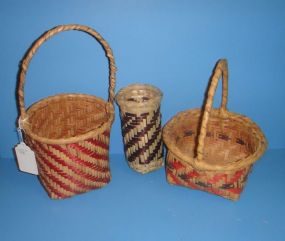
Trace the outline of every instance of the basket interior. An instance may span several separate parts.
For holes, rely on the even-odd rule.
[[[218,117],[218,111],[213,110],[209,119],[206,138],[205,137],[204,156],[204,161],[210,164],[221,164],[221,165],[238,161],[254,153],[258,146],[258,141],[253,133],[251,128],[247,126],[241,121],[237,121],[236,118],[232,118],[222,119]],[[198,144],[198,135],[200,130],[201,114],[199,110],[185,112],[182,118],[174,123],[169,123],[167,127],[167,135],[171,140],[169,144],[177,147],[181,155],[191,158],[196,157],[196,148]]]
[[[162,94],[160,90],[153,86],[145,84],[132,84],[134,85],[129,85],[129,86],[120,90],[116,98],[120,106],[124,105],[125,106],[137,108],[140,107],[145,107],[149,105],[158,104],[159,104],[162,96]]]
[[[156,95],[155,95],[154,91],[150,91],[145,89],[136,89],[138,90],[133,90],[126,93],[125,97],[125,101],[131,102],[140,103],[146,102],[153,99]]]
[[[29,128],[32,133],[40,137],[52,139],[60,139],[73,137],[84,134],[101,126],[111,118],[111,114],[106,111],[106,102],[98,97],[77,94],[60,95],[47,98],[40,101],[31,106],[27,111],[29,118]]]

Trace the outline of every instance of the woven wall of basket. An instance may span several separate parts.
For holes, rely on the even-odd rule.
[[[165,126],[163,130],[163,139],[168,150],[166,169],[168,181],[172,184],[180,185],[209,192],[229,199],[236,200],[239,198],[244,187],[249,173],[255,161],[262,156],[267,146],[267,142],[263,133],[257,125],[246,116],[227,111],[228,85],[228,69],[226,60],[220,60],[217,64],[213,73],[203,109],[196,109],[184,111],[179,113],[170,120]],[[223,76],[222,103],[219,109],[212,109],[213,98],[218,82]]]
[[[22,60],[20,70],[18,89],[18,98],[20,113],[19,121],[24,133],[25,141],[35,153],[38,167],[40,180],[50,197],[55,199],[59,199],[68,197],[94,189],[102,187],[110,181],[109,156],[109,141],[110,131],[114,118],[114,104],[115,72],[116,70],[112,51],[106,41],[94,30],[86,26],[78,25],[62,25],[54,28],[44,33],[40,38],[36,40]],[[42,44],[53,36],[61,32],[69,30],[77,30],[87,33],[100,43],[104,50],[109,62],[109,99],[106,101],[96,96],[80,94],[61,94],[45,98],[35,103],[26,110],[24,100],[24,86],[27,69],[32,58],[38,49]]]
[[[160,105],[162,94],[159,89],[151,85],[141,84],[132,84],[120,90],[116,96],[116,100],[120,108],[120,113],[123,139],[124,143],[125,154],[128,160],[129,166],[139,173],[146,173],[158,169],[163,165],[163,152],[162,139],[161,120]]]

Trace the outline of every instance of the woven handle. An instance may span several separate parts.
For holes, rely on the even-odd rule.
[[[115,77],[116,69],[113,54],[111,49],[106,41],[102,37],[99,33],[92,29],[86,26],[74,24],[72,25],[61,25],[54,28],[46,32],[38,39],[34,43],[28,51],[22,61],[20,68],[19,82],[18,89],[18,98],[21,118],[23,119],[27,116],[26,112],[24,98],[24,86],[26,74],[29,64],[32,58],[36,52],[42,44],[53,36],[61,32],[71,30],[76,30],[85,32],[89,34],[95,38],[102,46],[108,59],[109,63],[109,92],[108,101],[114,109],[114,100],[115,92],[114,94],[115,84]]]
[[[221,76],[222,76],[223,81],[222,82],[222,100],[220,110],[220,114],[223,115],[226,113],[227,108],[228,86],[228,69],[227,60],[223,59],[217,63],[217,64],[215,68],[213,76],[212,75],[210,86],[208,92],[202,120],[201,128],[198,140],[197,153],[197,160],[198,162],[202,160],[203,159],[204,151],[205,139],[207,131],[207,126],[209,119],[210,114],[212,107],[214,94],[215,94],[218,83]]]

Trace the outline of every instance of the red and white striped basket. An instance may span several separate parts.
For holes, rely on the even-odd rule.
[[[112,52],[107,42],[94,30],[86,26],[78,25],[62,25],[54,28],[46,32],[38,39],[34,43],[28,51],[23,60],[20,67],[19,83],[18,88],[18,97],[20,113],[20,121],[25,137],[25,141],[35,153],[36,158],[39,171],[39,178],[51,198],[56,199],[65,198],[94,189],[102,187],[108,183],[111,177],[109,166],[109,141],[110,131],[114,118],[114,103],[115,74],[116,69]],[[85,32],[94,37],[102,46],[105,52],[109,62],[109,99],[107,101],[95,96],[80,94],[61,94],[45,98],[35,103],[26,110],[24,100],[24,86],[27,69],[32,58],[40,46],[51,37],[61,32],[69,30],[76,30]]]

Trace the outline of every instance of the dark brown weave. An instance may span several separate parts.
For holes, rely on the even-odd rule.
[[[122,131],[124,142],[124,150],[130,167],[139,172],[146,173],[161,167],[163,164],[162,134],[161,129],[160,98],[161,94],[158,89],[148,85],[140,85],[136,84],[127,87],[119,92],[117,96],[117,100],[120,107],[120,111]]]

